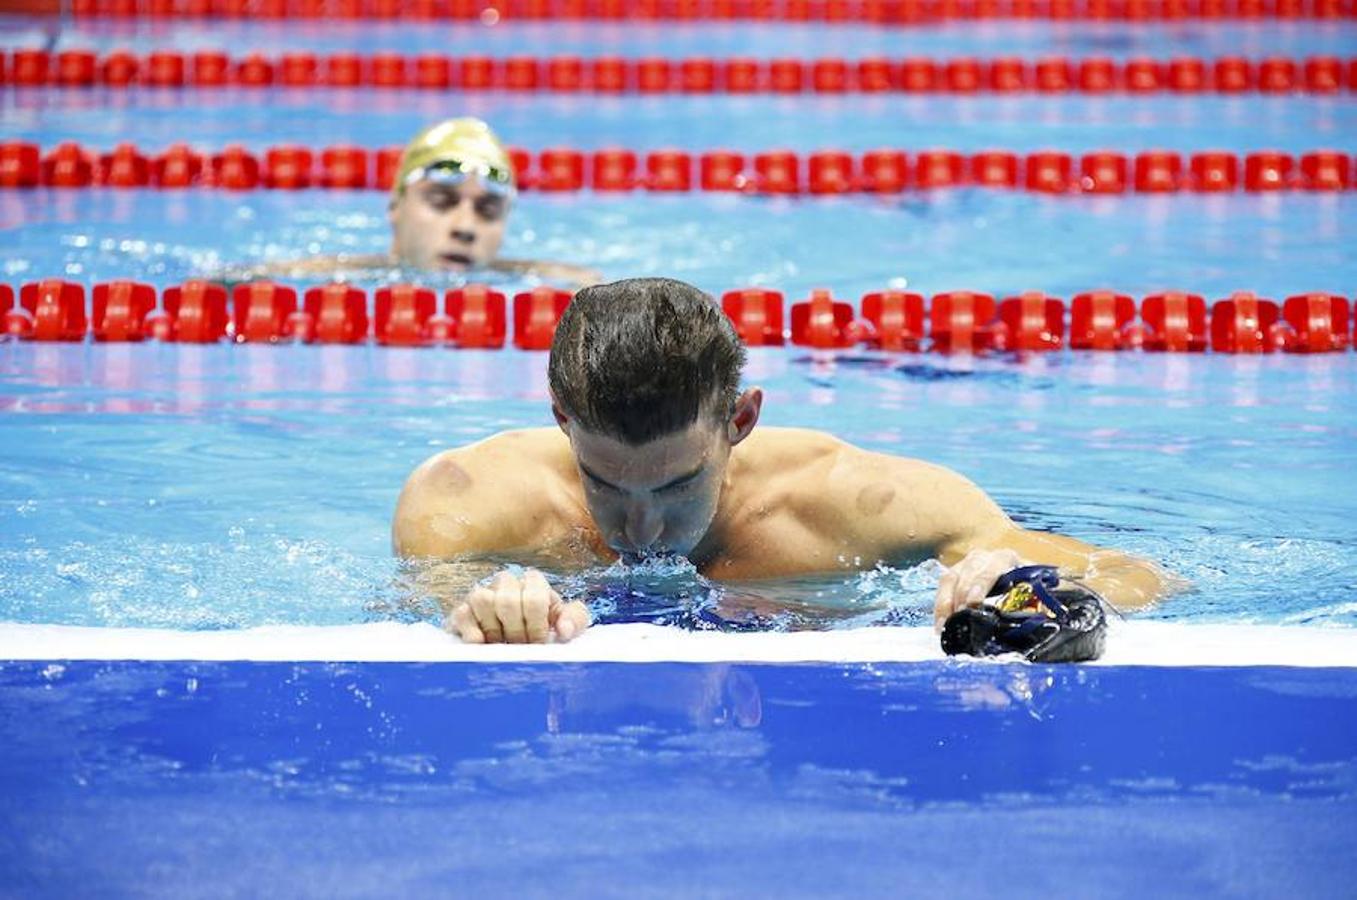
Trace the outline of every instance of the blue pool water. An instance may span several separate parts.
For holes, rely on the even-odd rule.
[[[443,894],[535,896],[1017,896],[1178,897],[1349,896],[1357,838],[1357,726],[1351,670],[1086,669],[929,664],[856,666],[367,664],[0,663],[0,710],[14,723],[0,756],[0,878],[12,896],[99,894],[189,897],[273,894],[338,897]]]
[[[550,425],[543,354],[330,347],[63,345],[0,344],[0,619],[90,625],[219,628],[272,624],[339,624],[433,614],[428,606],[407,610],[388,538],[389,516],[403,478],[424,457],[506,428]],[[768,390],[765,423],[826,429],[861,446],[948,464],[975,480],[1022,522],[1155,557],[1194,583],[1195,590],[1142,615],[1188,621],[1357,625],[1354,498],[1344,486],[1357,458],[1357,365],[1351,355],[1253,358],[1085,354],[1010,360],[951,361],[938,356],[864,357],[857,361],[773,349],[754,352],[747,380]],[[787,602],[792,627],[926,621],[938,570],[931,563],[915,570],[835,574],[802,583],[720,587],[682,577],[668,589],[686,598],[722,597],[737,610],[748,592]]]
[[[1192,587],[1123,626],[1161,629],[1177,667],[1058,668],[945,661],[857,664],[681,663],[345,662],[340,649],[316,662],[194,661],[195,639],[259,626],[348,626],[378,643],[377,630],[412,622],[388,658],[410,660],[411,635],[440,616],[389,554],[388,522],[402,479],[425,456],[508,428],[549,425],[543,354],[350,347],[0,344],[0,896],[465,895],[568,896],[1349,896],[1357,868],[1357,668],[1192,667],[1222,633],[1246,648],[1285,634],[1357,636],[1357,356],[1253,357],[1062,353],[1028,359],[753,351],[747,379],[767,389],[767,424],[823,428],[864,447],[938,461],[972,477],[1027,527],[1056,530],[1158,559]],[[589,264],[607,276],[676,275],[713,292],[757,283],[798,298],[822,286],[851,301],[876,288],[1147,292],[1175,287],[1217,298],[1241,288],[1279,299],[1302,290],[1357,291],[1357,195],[1042,197],[1019,192],[966,190],[897,197],[521,196],[505,254]],[[846,148],[1286,150],[1355,149],[1357,98],[1339,97],[561,97],[390,91],[83,90],[0,88],[0,138],[143,145],[397,144],[436,117],[479,113],[524,147]],[[100,22],[61,32],[56,47],[537,53],[720,55],[1352,55],[1352,24],[1068,25],[1002,23],[910,29],[774,26],[455,26]],[[381,192],[45,191],[0,191],[0,281],[136,278],[162,287],[239,262],[385,250],[389,235]],[[603,625],[569,650],[604,646],[608,622],[635,618],[744,624],[921,641],[940,569],[931,564],[754,584],[712,584],[686,571],[563,573],[558,586],[589,601]],[[110,634],[119,652],[61,655],[26,644],[45,625],[58,641]],[[33,19],[0,18],[0,45],[39,46],[47,37]],[[184,639],[185,662],[150,653],[139,627]],[[365,288],[410,275],[392,271],[358,278]],[[237,647],[293,633],[244,632]]]

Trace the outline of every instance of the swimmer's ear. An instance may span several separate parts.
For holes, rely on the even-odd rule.
[[[758,421],[763,400],[763,394],[761,388],[750,388],[742,393],[736,401],[733,412],[727,423],[727,437],[732,446],[741,442],[751,433]]]
[[[553,417],[563,432],[567,432],[568,437],[567,427],[570,419],[556,402],[553,396],[551,404]]]

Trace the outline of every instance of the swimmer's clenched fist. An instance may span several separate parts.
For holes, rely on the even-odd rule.
[[[989,591],[1002,575],[1024,564],[1018,553],[1010,549],[977,549],[971,551],[944,573],[940,580],[935,599],[935,630],[940,631],[948,617],[960,609],[982,605]]]
[[[448,618],[448,627],[466,643],[547,643],[552,637],[561,642],[569,641],[589,626],[590,616],[584,604],[578,601],[566,602],[554,591],[540,572],[529,569],[520,578],[508,571],[499,572],[488,585],[478,585],[470,590],[466,598],[454,608]]]

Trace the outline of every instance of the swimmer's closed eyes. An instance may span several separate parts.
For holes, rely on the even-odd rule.
[[[445,212],[458,206],[463,199],[459,190],[453,187],[435,184],[426,185],[421,194],[422,201],[439,212]],[[473,208],[477,216],[487,222],[497,221],[505,216],[506,204],[503,197],[487,194],[477,197],[473,202]]]
[[[678,493],[694,485],[706,467],[702,466],[687,474],[678,477],[656,488],[652,489],[651,493]],[[581,463],[580,468],[589,480],[602,489],[625,494],[626,490],[602,478],[591,471]]]

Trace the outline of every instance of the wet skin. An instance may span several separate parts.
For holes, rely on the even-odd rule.
[[[686,429],[638,447],[585,429],[555,409],[559,428],[512,431],[432,457],[414,471],[401,494],[393,524],[393,549],[406,558],[441,560],[510,559],[558,571],[584,568],[626,557],[670,553],[687,556],[707,578],[738,581],[912,564],[934,557],[951,567],[941,580],[934,606],[938,624],[957,608],[979,603],[998,576],[1024,561],[1058,565],[1124,608],[1142,606],[1159,598],[1171,587],[1167,576],[1152,563],[1056,534],[1027,531],[1014,524],[982,490],[953,471],[921,461],[866,451],[813,430],[755,428],[763,395],[756,389],[746,392],[727,421],[703,417]],[[445,599],[451,628],[470,641],[568,639],[588,625],[587,613],[561,601],[544,583],[503,573],[491,584]],[[570,635],[552,630],[567,606]]]

